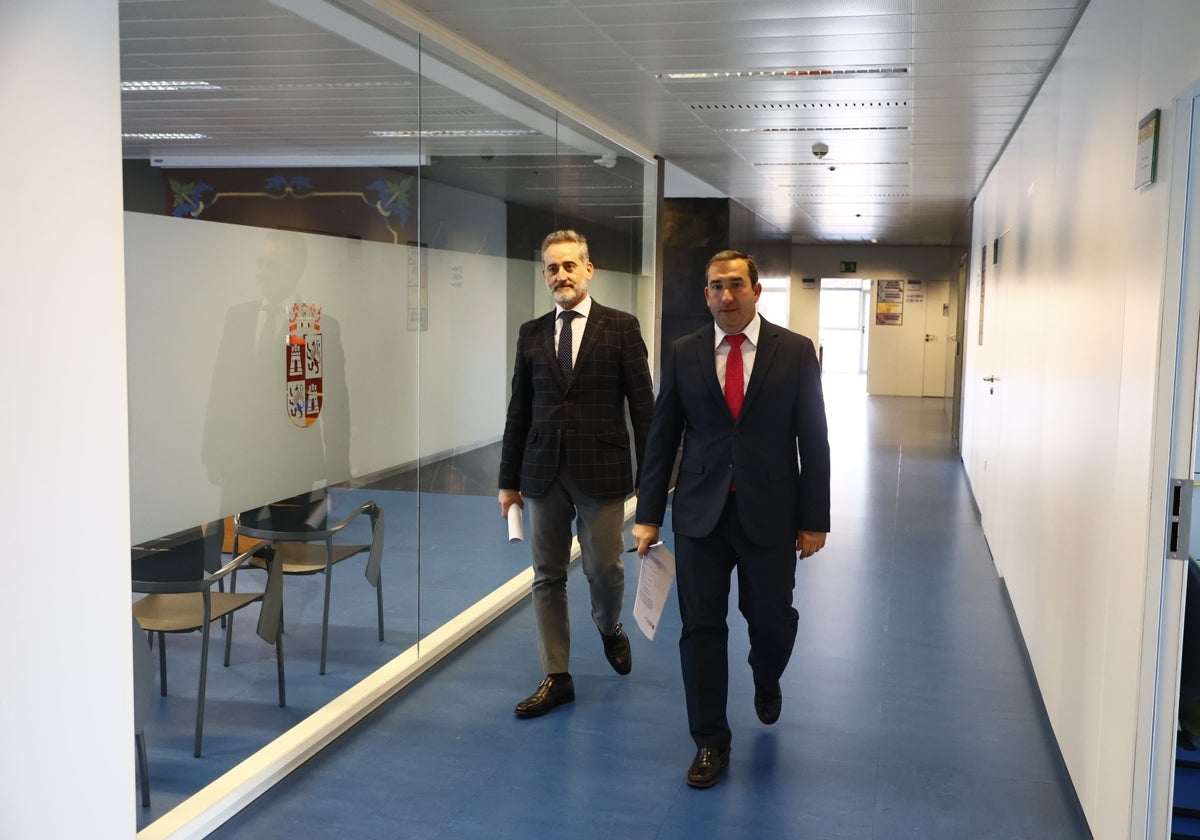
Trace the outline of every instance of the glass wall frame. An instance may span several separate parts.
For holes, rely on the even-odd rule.
[[[525,91],[515,74],[502,81],[416,31],[365,6],[257,0],[240,5],[223,38],[242,58],[214,57],[201,78],[163,79],[163,55],[150,72],[142,51],[158,32],[201,52],[180,6],[176,33],[132,3],[122,11],[123,122],[126,164],[126,240],[131,472],[131,528],[135,544],[200,533],[213,553],[213,530],[230,517],[283,528],[297,509],[327,526],[370,505],[337,539],[370,545],[373,525],[383,530],[378,563],[385,637],[379,641],[369,551],[333,569],[326,674],[318,673],[325,574],[285,576],[282,589],[289,704],[281,710],[273,701],[274,650],[254,635],[253,620],[237,620],[230,668],[210,664],[203,758],[191,756],[198,636],[168,640],[169,695],[153,704],[147,728],[153,803],[139,827],[188,804],[195,793],[374,675],[443,654],[445,631],[501,592],[525,593],[530,579],[528,545],[510,542],[496,499],[498,461],[518,326],[553,307],[540,274],[540,241],[553,229],[574,228],[588,237],[596,270],[590,292],[604,304],[636,313],[653,348],[657,177],[654,163]],[[271,309],[282,310],[286,338],[273,338]],[[200,82],[164,92],[133,83]],[[243,572],[238,587],[262,586],[266,576]],[[530,626],[530,666],[536,670],[536,643]]]

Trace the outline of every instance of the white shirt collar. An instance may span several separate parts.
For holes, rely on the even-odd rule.
[[[583,300],[570,311],[576,312],[581,317],[585,319],[589,316],[592,303],[592,298],[589,293]],[[555,318],[557,319],[565,309],[560,305],[556,303],[555,310]]]
[[[756,347],[759,342],[759,338],[762,321],[761,317],[757,312],[750,323],[740,332],[747,337],[752,347]],[[714,347],[720,345],[728,333],[724,332],[714,321],[715,341]]]

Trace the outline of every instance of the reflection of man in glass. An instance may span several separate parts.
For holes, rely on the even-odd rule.
[[[202,454],[210,480],[221,488],[221,515],[225,515],[307,492],[315,487],[349,478],[349,410],[339,324],[323,312],[309,330],[317,331],[310,349],[320,348],[319,378],[310,381],[319,388],[320,415],[311,425],[296,421],[294,395],[289,395],[288,366],[299,321],[306,308],[296,292],[307,263],[307,248],[303,234],[271,230],[265,235],[259,253],[255,278],[261,297],[232,307],[226,313],[207,409]]]

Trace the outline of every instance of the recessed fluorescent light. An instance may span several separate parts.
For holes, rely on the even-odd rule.
[[[490,172],[503,171],[527,171],[542,172],[554,170],[564,171],[569,170],[592,170],[595,164],[550,164],[544,165],[538,164],[516,165],[496,165],[488,164],[463,166],[462,170],[481,170]]]
[[[212,84],[206,81],[184,81],[121,81],[121,90],[125,92],[152,91],[208,90],[221,90],[220,86]]]
[[[856,68],[836,69],[822,68],[732,71],[706,71],[667,73],[656,74],[656,78],[671,80],[709,80],[713,79],[794,78],[798,77],[817,78],[851,78],[867,76],[876,77],[888,77],[908,74],[908,67],[881,67],[879,68]]]
[[[265,87],[254,85],[251,89],[294,90],[345,89],[409,88],[414,86],[414,81],[401,79],[397,80],[336,81],[285,83],[274,83]]]
[[[150,165],[165,168],[275,168],[326,167],[415,167],[428,165],[430,161],[427,155],[386,154],[364,155],[329,154],[301,154],[297,155],[277,154],[244,155],[234,154],[172,154],[150,157]]]
[[[724,128],[719,130],[728,133],[770,133],[803,132],[821,133],[830,132],[859,131],[906,131],[910,128],[906,126],[874,126],[852,127],[825,127],[812,126],[808,127],[752,127]]]
[[[541,133],[533,129],[478,129],[474,130],[373,130],[368,133],[374,137],[389,138],[400,138],[409,139],[413,138],[496,137],[537,136]]]
[[[753,162],[752,166],[771,167],[824,167],[875,166],[909,166],[911,162],[907,161],[869,161],[839,162],[831,166],[828,161],[818,162],[791,161],[787,162]]]
[[[209,139],[209,136],[201,133],[181,133],[159,132],[153,132],[149,133],[123,133],[121,138],[129,140],[196,140]]]
[[[788,193],[792,197],[839,203],[869,199],[906,198],[910,197],[908,192],[883,192],[865,193],[843,192],[834,193],[811,192],[803,192],[799,193]],[[781,184],[779,189],[794,189],[801,188],[808,185],[790,184]]]
[[[881,108],[907,108],[910,102],[904,100],[854,101],[835,101],[785,102],[748,102],[694,103],[689,106],[692,110],[703,111],[757,111],[826,110],[843,110]]]
[[[560,185],[552,186],[539,186],[527,187],[526,190],[531,192],[536,191],[567,191],[572,193],[603,190],[610,191],[615,190],[626,191],[636,189],[640,189],[640,185],[628,184],[606,184],[604,185],[585,185],[575,186],[567,188]]]

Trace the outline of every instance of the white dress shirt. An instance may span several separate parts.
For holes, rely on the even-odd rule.
[[[746,339],[741,346],[741,350],[743,361],[743,394],[748,386],[754,364],[762,320],[760,316],[756,313],[753,319],[741,333],[745,335]],[[725,389],[725,373],[731,345],[724,341],[727,334],[718,326],[714,322],[715,338],[715,356],[717,377],[723,393]]]

